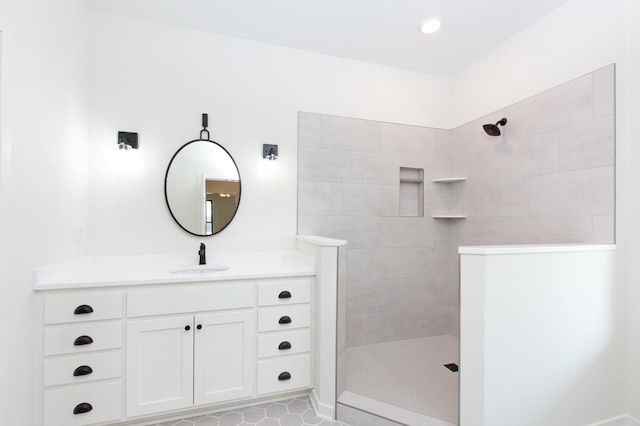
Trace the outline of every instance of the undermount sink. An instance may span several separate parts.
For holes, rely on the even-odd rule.
[[[178,267],[168,271],[169,273],[188,274],[205,274],[219,272],[224,271],[229,269],[229,266],[215,265],[190,265],[188,266]]]

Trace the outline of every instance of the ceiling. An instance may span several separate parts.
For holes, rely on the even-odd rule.
[[[442,75],[452,75],[488,52],[562,3],[567,0],[85,0],[92,8],[112,13],[146,20],[325,54],[412,70]],[[439,33],[428,36],[420,33],[419,28],[423,21],[432,16],[442,17],[443,26]]]

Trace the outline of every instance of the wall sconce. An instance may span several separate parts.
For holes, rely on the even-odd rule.
[[[262,158],[265,158],[269,160],[276,160],[278,157],[278,145],[270,144],[263,144],[263,153]]]
[[[118,146],[120,150],[138,149],[138,133],[126,132],[118,132]]]

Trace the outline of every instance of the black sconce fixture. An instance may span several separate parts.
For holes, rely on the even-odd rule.
[[[276,160],[278,157],[278,145],[270,144],[263,144],[263,153],[262,158],[265,158],[269,160]]]
[[[118,131],[118,146],[120,150],[138,149],[138,133],[126,132],[122,132]]]

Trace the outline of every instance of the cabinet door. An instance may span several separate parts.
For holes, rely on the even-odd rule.
[[[127,325],[126,386],[126,415],[130,417],[188,407],[193,404],[193,315],[167,318],[161,317],[152,319],[129,321]]]
[[[204,404],[252,396],[254,392],[255,346],[255,315],[253,311],[217,313],[197,316],[195,320],[196,327],[195,336],[194,404]]]

